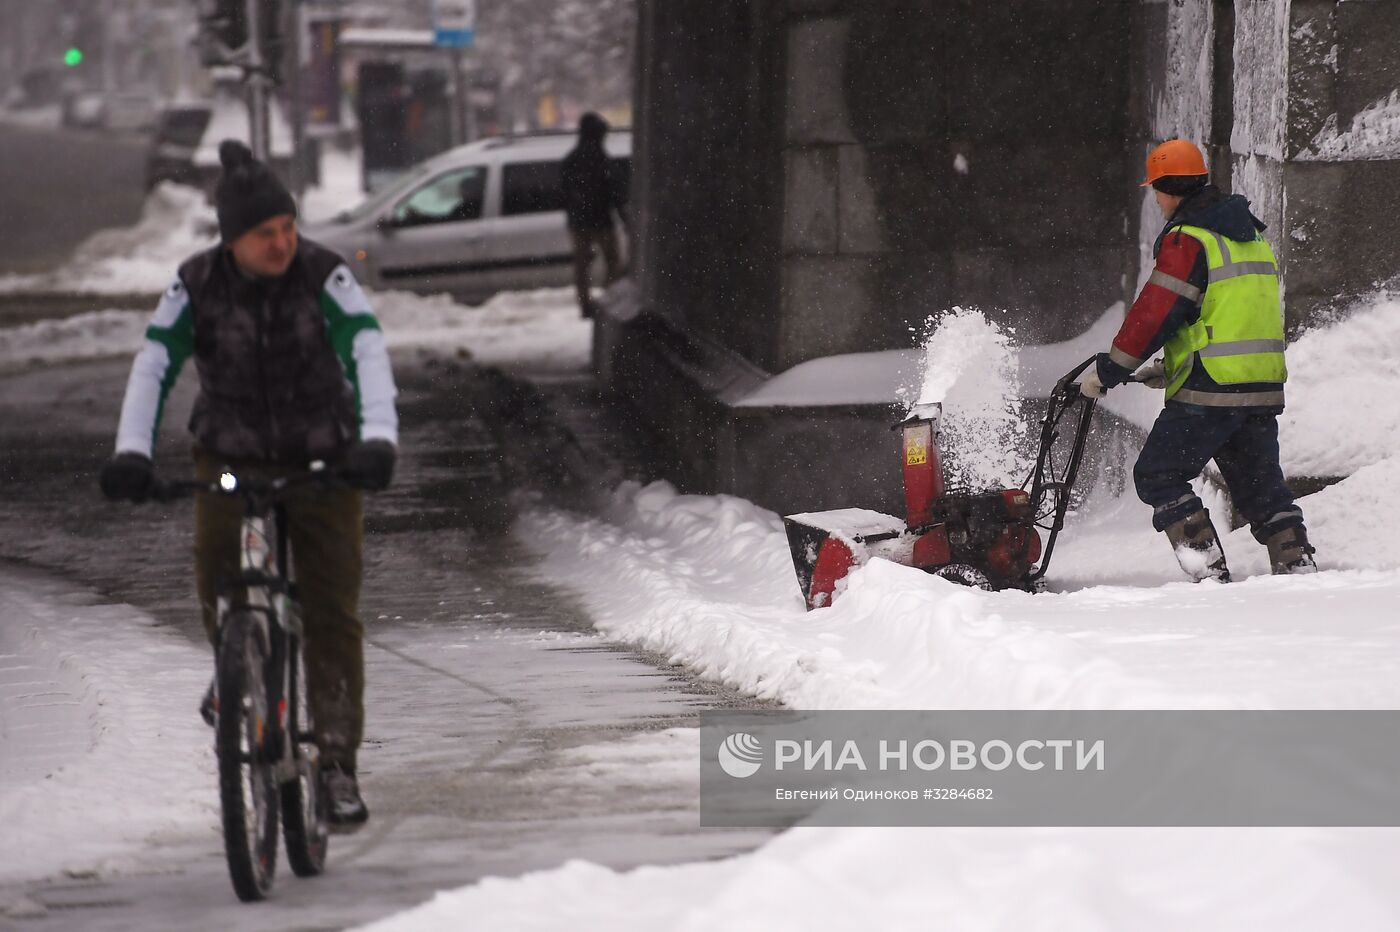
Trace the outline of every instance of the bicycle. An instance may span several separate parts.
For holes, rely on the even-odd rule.
[[[318,753],[305,692],[300,606],[290,560],[283,497],[294,488],[313,483],[329,486],[341,480],[321,463],[314,463],[306,473],[268,480],[242,478],[227,469],[214,481],[194,480],[156,481],[151,498],[166,502],[201,493],[244,499],[239,575],[223,583],[217,604],[218,630],[215,681],[215,745],[219,776],[222,826],[230,877],[237,896],[244,902],[263,900],[271,890],[276,867],[279,815],[289,863],[297,877],[323,873],[330,834],[320,785]]]

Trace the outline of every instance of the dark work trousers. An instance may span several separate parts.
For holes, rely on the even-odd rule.
[[[285,500],[292,565],[302,604],[307,698],[322,760],[353,770],[363,731],[363,693],[364,689],[363,626],[357,612],[363,572],[362,551],[363,529],[362,493],[356,490],[304,488],[297,490]],[[205,630],[212,644],[217,642],[217,599],[220,581],[238,574],[243,501],[236,497],[199,496],[196,501],[195,544],[196,581]],[[203,480],[215,479],[226,462],[200,450],[195,450],[196,475]],[[300,470],[287,467],[232,462],[232,469],[268,479]]]
[[[605,268],[605,286],[612,284],[621,274],[618,238],[614,226],[598,229],[569,228],[573,248],[575,285],[580,306],[587,314],[591,305],[591,269],[598,249],[602,252]]]
[[[1285,483],[1279,462],[1277,414],[1226,408],[1213,408],[1168,402],[1155,422],[1134,468],[1134,482],[1139,499],[1154,507],[1153,526],[1158,532],[1204,507],[1189,485],[1202,471],[1209,460],[1214,459],[1229,490],[1233,504],[1250,523],[1252,533],[1261,543],[1279,530],[1303,525],[1302,515]]]

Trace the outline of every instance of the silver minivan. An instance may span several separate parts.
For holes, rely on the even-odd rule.
[[[563,286],[572,282],[572,253],[563,208],[560,174],[561,161],[577,142],[574,134],[487,138],[449,151],[422,163],[356,207],[325,223],[306,227],[304,235],[342,254],[361,283],[377,289],[400,289],[428,293],[448,292],[464,300],[478,300],[499,291]],[[631,132],[613,131],[604,146],[626,179],[631,157]]]

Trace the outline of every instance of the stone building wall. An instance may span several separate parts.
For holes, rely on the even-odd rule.
[[[790,4],[781,24],[786,52],[783,157],[782,279],[775,364],[780,369],[821,355],[908,346],[910,331],[952,305],[976,305],[1001,316],[1027,340],[1048,340],[1086,325],[1122,296],[1124,275],[1134,263],[1133,236],[1125,224],[1128,172],[1122,144],[1128,133],[1130,6],[1070,0],[996,4],[956,2],[935,5],[871,0],[858,3]]]
[[[762,409],[734,404],[772,375],[814,358],[910,346],[927,319],[954,305],[976,305],[1012,328],[1023,345],[1076,337],[1116,301],[1130,300],[1151,269],[1150,247],[1163,223],[1150,192],[1139,187],[1146,152],[1163,139],[1183,136],[1204,146],[1221,187],[1249,196],[1283,264],[1286,308],[1291,332],[1400,274],[1394,232],[1400,195],[1400,0],[718,0],[707,4],[640,0],[634,197],[638,244],[631,312],[642,311],[640,323],[599,322],[599,369],[670,441],[677,479],[688,488],[740,492],[771,507],[820,505],[834,488],[851,490],[850,502],[890,500],[898,486],[877,440],[892,411],[884,405]]]
[[[1400,25],[1400,3],[1395,0],[1144,0],[1137,9],[1137,65],[1143,90],[1137,105],[1145,135],[1139,140],[1143,154],[1157,141],[1180,135],[1207,147],[1214,178],[1223,188],[1249,197],[1281,262],[1288,327],[1294,333],[1326,313],[1344,307],[1400,274],[1400,255],[1390,244],[1400,203]],[[1150,272],[1150,246],[1162,221],[1148,195],[1144,195],[1140,225],[1139,282]]]
[[[1294,328],[1352,304],[1358,297],[1395,284],[1400,269],[1400,117],[1400,3],[1395,0],[1292,0],[1289,19],[1288,103],[1282,181],[1285,196],[1282,237],[1288,316]]]

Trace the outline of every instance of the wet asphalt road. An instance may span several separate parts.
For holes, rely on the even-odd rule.
[[[514,875],[583,857],[620,868],[720,856],[755,847],[767,834],[699,829],[695,749],[665,740],[664,729],[697,726],[699,710],[752,704],[653,658],[608,644],[592,633],[588,620],[502,526],[523,500],[543,494],[522,486],[568,484],[500,452],[497,437],[477,413],[491,407],[480,380],[453,365],[430,365],[419,359],[397,358],[404,451],[394,488],[367,505],[367,569],[362,611],[369,628],[367,730],[360,768],[373,822],[358,836],[334,839],[327,876],[300,882],[283,867],[273,903],[251,908],[236,903],[228,883],[215,826],[133,852],[133,866],[121,876],[52,877],[1,893],[39,906],[44,915],[13,920],[16,929],[333,928],[374,919],[487,875]],[[0,378],[0,560],[71,579],[111,600],[134,604],[196,643],[201,641],[189,576],[191,522],[188,505],[133,507],[101,502],[93,478],[108,453],[129,361],[115,360],[33,370]],[[626,428],[605,412],[582,377],[552,378],[544,400],[559,409],[588,449],[615,454],[627,445]],[[182,427],[194,384],[187,373],[167,413],[157,460],[174,473],[187,462]],[[577,462],[577,450],[544,458],[550,462]],[[609,759],[605,772],[587,762]],[[550,428],[531,436],[563,436]]]
[[[144,171],[147,137],[136,134],[113,134],[66,129],[43,129],[0,124],[0,273],[41,271],[59,265],[85,237],[100,228],[131,225],[139,216],[145,196]]]

